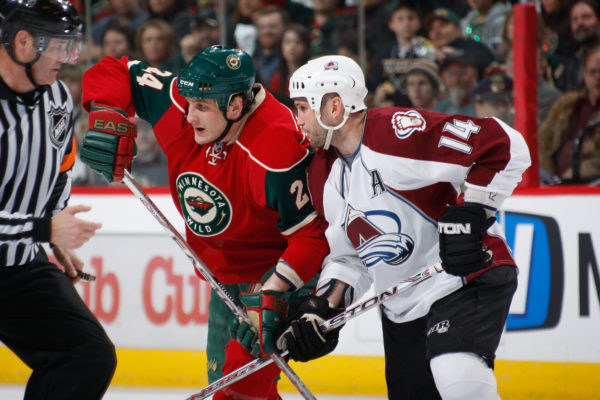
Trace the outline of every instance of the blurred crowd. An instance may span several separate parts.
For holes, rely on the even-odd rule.
[[[65,65],[59,77],[70,86],[77,109],[76,136],[81,139],[87,128],[87,116],[81,106],[81,78],[87,66],[105,56],[137,58],[151,66],[176,73],[200,50],[225,39],[228,46],[242,49],[253,57],[257,72],[257,80],[285,104],[293,108],[288,96],[288,81],[293,72],[311,58],[328,54],[341,54],[353,58],[363,66],[369,90],[368,106],[401,106],[476,117],[497,117],[509,125],[513,125],[513,6],[519,1],[482,0],[363,0],[365,29],[364,58],[359,45],[359,9],[357,0],[91,0],[91,27],[86,27],[86,46],[79,65]],[[530,55],[537,60],[538,138],[541,184],[589,183],[597,185],[600,176],[600,11],[596,0],[542,0],[535,2],[537,13],[537,54]],[[132,166],[133,175],[144,185],[167,185],[166,162],[148,123],[138,119],[138,154]],[[106,185],[103,179],[78,162],[74,174],[74,183],[81,185]],[[83,0],[71,0],[83,15]]]

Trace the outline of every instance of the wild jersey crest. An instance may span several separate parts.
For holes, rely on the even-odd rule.
[[[414,247],[414,242],[411,237],[401,232],[401,223],[397,215],[390,212],[381,210],[364,212],[356,210],[349,206],[346,212],[345,227],[346,235],[357,251],[361,259],[367,268],[372,266],[382,261],[391,267],[402,263],[412,254]]]
[[[176,181],[178,196],[186,224],[191,231],[199,236],[212,236],[222,233],[229,225],[232,218],[232,209],[231,204],[225,195],[215,186],[205,179],[202,175],[192,172],[186,172],[179,175]]]
[[[201,196],[190,196],[186,198],[186,202],[192,210],[192,211],[196,212],[202,216],[206,215],[214,206],[214,204],[204,200]]]

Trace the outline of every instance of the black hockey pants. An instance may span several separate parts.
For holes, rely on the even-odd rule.
[[[98,321],[89,310],[67,277],[53,264],[43,258],[22,266],[10,267],[0,266],[0,340],[33,370],[26,387],[24,400],[94,400],[101,399],[111,381],[116,365],[115,348]]]

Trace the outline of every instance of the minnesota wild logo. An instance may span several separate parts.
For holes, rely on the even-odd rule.
[[[232,210],[230,202],[227,198],[220,190],[199,174],[191,172],[185,172],[177,178],[176,183],[180,205],[188,228],[197,235],[202,236],[213,236],[222,232],[229,226],[232,216]]]
[[[204,200],[201,196],[188,196],[185,200],[188,205],[192,210],[196,212],[202,216],[205,216],[214,206],[214,204]]]
[[[241,61],[238,55],[232,54],[226,58],[226,63],[229,68],[233,70],[238,70],[241,66]]]

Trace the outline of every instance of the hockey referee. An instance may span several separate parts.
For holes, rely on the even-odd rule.
[[[97,320],[82,301],[72,284],[80,278],[83,264],[73,251],[92,237],[101,224],[78,219],[76,213],[89,210],[87,206],[66,207],[71,187],[70,171],[74,161],[75,149],[72,118],[73,103],[66,85],[56,79],[62,63],[76,62],[81,46],[81,20],[68,0],[0,0],[0,340],[33,370],[25,390],[25,399],[101,399],[111,381],[116,365],[114,346]],[[65,266],[65,273],[49,262],[41,243],[51,243],[55,257]]]

